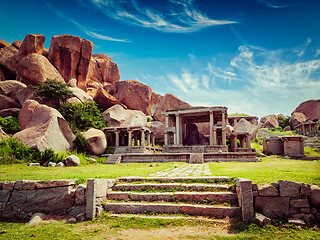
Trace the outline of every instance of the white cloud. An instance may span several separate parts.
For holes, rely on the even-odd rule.
[[[295,5],[292,2],[292,0],[256,0],[259,2],[269,7],[274,8],[283,8]]]
[[[59,16],[64,19],[74,24],[87,35],[97,39],[110,41],[125,42],[131,42],[131,41],[124,39],[119,39],[104,35],[97,33],[93,31],[76,21],[71,18],[66,16],[60,11],[56,9],[50,4],[46,1],[44,1],[44,2],[49,9],[50,9]],[[98,3],[101,0],[92,0]]]
[[[295,49],[287,50],[268,51],[257,48],[254,49],[247,46],[240,46],[237,54],[229,61],[230,65],[222,67],[215,62],[208,62],[202,69],[184,68],[178,73],[172,73],[162,76],[162,83],[166,84],[168,91],[195,106],[199,105],[210,106],[223,105],[229,107],[229,113],[242,112],[262,117],[273,113],[289,115],[301,102],[314,98],[319,98],[320,94],[320,60],[304,60],[297,58],[288,63],[288,55],[296,56]],[[195,55],[191,61],[199,61],[198,64],[190,64],[190,66],[201,66],[201,61]],[[260,59],[259,64],[257,59]]]
[[[223,20],[213,20],[203,13],[194,5],[193,0],[167,0],[162,6],[160,10],[153,7],[146,7],[134,0],[109,0],[105,1],[97,0],[78,0],[83,4],[87,1],[107,16],[127,23],[143,27],[156,29],[156,30],[164,32],[172,32],[179,33],[194,32],[204,28],[219,25],[233,24],[235,21]]]

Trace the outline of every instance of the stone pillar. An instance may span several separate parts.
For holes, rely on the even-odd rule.
[[[119,139],[120,135],[119,137],[120,131],[115,131],[115,147],[119,147]]]
[[[234,152],[235,148],[237,148],[237,135],[236,134],[232,134],[230,138],[230,146],[232,152],[233,150]]]
[[[145,143],[145,131],[143,130],[141,130],[141,139],[140,146],[144,147]]]
[[[152,134],[152,146],[155,147],[156,146],[155,141],[155,136],[156,135]]]
[[[236,181],[236,186],[237,194],[239,202],[239,205],[241,208],[243,222],[244,220],[246,222],[251,220],[254,216],[253,198],[252,187],[252,182],[248,180],[244,179],[241,179],[237,178]]]
[[[214,131],[213,133],[214,129],[213,131],[214,125],[214,117],[213,112],[210,112],[210,141],[209,139],[210,146],[216,145],[214,143]]]
[[[151,135],[149,131],[147,131],[147,146],[150,147],[150,135]]]
[[[176,126],[175,137],[174,142],[175,140],[174,144],[177,145],[181,144],[180,143],[180,134],[181,136],[180,129],[181,131],[180,126],[180,119],[179,115],[176,115]]]
[[[243,134],[240,138],[240,148],[244,148],[245,146],[245,134],[243,137]]]
[[[128,146],[131,147],[132,145],[132,130],[128,130]]]
[[[136,130],[134,133],[134,146],[138,146],[138,133]]]
[[[165,115],[165,128],[166,130],[169,126],[169,119],[168,115]],[[167,145],[168,145],[168,134],[165,130],[164,135],[164,144]]]
[[[213,145],[217,145],[217,133],[216,129],[213,129]]]
[[[226,144],[226,129],[222,129],[222,145],[225,146]]]
[[[226,126],[225,116],[225,112],[222,112],[222,126]]]
[[[250,135],[246,135],[246,148],[252,149],[251,148]]]

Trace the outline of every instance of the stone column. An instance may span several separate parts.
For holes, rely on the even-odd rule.
[[[128,130],[128,146],[131,147],[132,145],[132,130]]]
[[[252,149],[251,148],[250,135],[246,135],[246,148]]]
[[[151,137],[152,137],[152,146],[155,147],[156,146],[155,143],[155,135],[153,133]]]
[[[214,131],[213,133],[214,129],[213,131],[214,125],[214,117],[213,112],[210,112],[210,142],[209,140],[210,146],[216,145],[214,143]]]
[[[140,146],[144,147],[145,145],[145,131],[143,130],[141,130],[141,139]]]
[[[169,119],[168,115],[165,115],[165,128],[166,130],[169,126]],[[164,144],[167,145],[168,145],[168,134],[165,130],[164,135]]]
[[[226,129],[222,129],[222,145],[225,146],[226,144]]]
[[[240,138],[240,148],[245,148],[245,137],[247,136],[243,135],[245,136],[242,135]]]
[[[150,147],[150,135],[151,135],[149,131],[147,131],[147,146]]]
[[[181,144],[180,143],[180,134],[181,136],[180,129],[181,131],[180,126],[180,116],[178,115],[176,115],[176,128],[175,137],[174,142],[175,140],[174,144],[177,145]]]
[[[115,131],[115,147],[119,147],[119,139],[120,135],[119,137],[120,131]]]
[[[213,129],[213,145],[217,145],[217,133],[216,129]]]
[[[222,126],[226,126],[225,116],[225,112],[222,112]]]

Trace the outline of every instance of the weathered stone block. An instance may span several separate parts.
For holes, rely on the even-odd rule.
[[[35,188],[35,182],[33,181],[23,181],[22,188],[24,190],[34,190]]]
[[[240,184],[240,195],[241,201],[242,217],[243,221],[250,221],[254,216],[253,200],[252,189],[252,185],[251,181],[247,180],[241,180],[239,184]]]
[[[268,185],[264,185],[259,187],[259,196],[279,196],[279,192],[274,186]]]
[[[78,216],[80,214],[84,214],[86,210],[86,206],[84,205],[79,205],[75,206],[70,212],[69,215],[73,216],[74,217]]]
[[[289,224],[304,225],[305,225],[305,224],[304,220],[296,218],[289,218],[288,221]]]
[[[302,197],[306,197],[310,196],[311,192],[311,187],[310,185],[305,183],[301,183],[300,196]]]
[[[302,213],[306,213],[307,214],[311,213],[311,212],[310,208],[306,207],[308,208],[301,208],[300,211]]]
[[[252,186],[252,190],[254,191],[258,191],[258,185],[253,183]]]
[[[296,214],[300,213],[300,209],[298,208],[296,208],[290,207],[289,212],[290,216],[292,214]]]
[[[316,186],[317,185],[312,185],[311,188],[311,193],[309,198],[311,206],[318,209],[319,211],[320,209],[320,187]]]
[[[78,205],[84,205],[85,203],[85,194],[86,186],[82,184],[80,184],[77,188],[75,192],[75,204]]]
[[[276,187],[274,188],[279,189],[279,184],[277,183],[271,183],[271,186]]]
[[[62,187],[74,185],[75,183],[75,179],[70,179],[66,180],[61,180],[43,181],[39,181],[35,182],[35,186],[37,189],[50,188]]]
[[[18,191],[14,190],[10,199],[10,202],[14,205],[20,208],[25,212],[50,212],[54,210],[65,210],[71,207],[74,203],[74,199],[70,195],[71,187],[60,187],[58,188],[53,188],[33,190],[24,190]]]
[[[89,179],[87,180],[86,193],[86,214],[85,214],[87,219],[93,219],[96,215],[96,183],[95,179]]]
[[[145,202],[151,201],[149,202],[156,201],[165,201],[167,202],[172,201],[173,194],[171,193],[134,193],[134,192],[130,194],[130,199],[134,201],[147,201]]]
[[[283,215],[289,216],[289,198],[287,197],[263,197],[259,196],[255,198],[255,210],[260,213],[268,217],[273,218],[281,217]]]
[[[271,224],[271,218],[265,216],[261,214],[256,212],[255,215],[255,220],[262,226],[266,225],[267,224]]]
[[[14,187],[15,182],[13,181],[4,181],[3,184],[2,189],[5,190],[11,191],[15,188]]]
[[[107,194],[107,198],[110,199],[120,200],[121,201],[129,199],[129,192],[111,192]]]
[[[190,156],[189,163],[192,164],[203,164],[204,160],[204,158],[203,153],[191,153]]]
[[[297,199],[293,200],[290,200],[290,207],[301,208],[307,208],[309,207],[309,203],[307,199]]]
[[[95,179],[96,183],[96,197],[106,197],[108,189],[112,188],[112,187],[115,183],[115,179]]]
[[[280,196],[283,197],[287,197],[298,198],[300,195],[300,185],[299,183],[283,180],[279,180],[279,184]]]
[[[15,182],[14,187],[15,190],[22,190],[23,181],[21,180],[19,180]]]
[[[4,202],[4,203],[8,202],[10,195],[10,191],[8,190],[0,190],[0,202]]]

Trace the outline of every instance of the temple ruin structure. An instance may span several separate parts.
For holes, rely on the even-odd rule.
[[[305,156],[304,151],[304,138],[300,136],[280,136],[278,137],[268,137],[264,139],[263,144],[263,153],[267,154],[286,155],[292,157],[301,157]]]
[[[295,127],[295,131],[299,134],[307,136],[319,136],[320,134],[319,130],[320,120],[319,120],[315,122],[309,121],[311,122],[302,123],[298,125]]]

